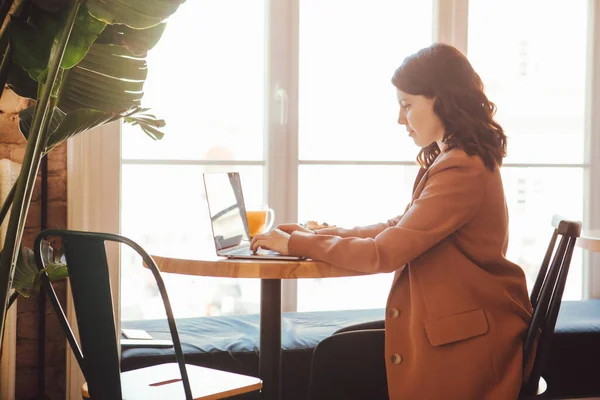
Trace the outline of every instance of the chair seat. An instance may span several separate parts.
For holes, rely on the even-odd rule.
[[[172,400],[185,399],[184,389],[181,382],[178,364],[174,363],[168,363],[129,371],[121,373],[121,381],[123,398],[129,400],[142,399],[146,400],[157,399],[167,399]],[[262,389],[262,382],[259,378],[238,374],[187,364],[186,365],[194,400],[207,400],[220,399]],[[86,385],[82,389],[84,398],[89,398]]]

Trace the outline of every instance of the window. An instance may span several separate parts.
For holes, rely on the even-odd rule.
[[[585,123],[587,23],[587,3],[583,1],[571,2],[567,8],[562,3],[537,0],[522,2],[516,0],[499,3],[491,3],[485,0],[469,0],[468,56],[485,83],[488,96],[498,107],[497,118],[508,135],[508,153],[502,173],[510,215],[510,245],[507,257],[524,267],[529,283],[533,283],[549,241],[550,230],[540,231],[540,227],[549,227],[549,216],[557,213],[578,220],[583,220],[585,157]],[[582,251],[578,247],[574,254],[564,295],[564,299],[580,299],[582,295]],[[544,9],[544,18],[531,19],[540,9]]]
[[[387,0],[366,3],[337,0],[301,0],[299,24],[298,142],[299,150],[298,189],[298,221],[315,220],[348,227],[384,221],[402,213],[410,199],[413,183],[418,169],[415,165],[416,146],[397,124],[398,109],[391,77],[404,57],[432,43],[432,2]],[[370,276],[332,279],[298,280],[298,311],[336,309],[376,308],[384,306],[392,279],[391,273]],[[399,15],[411,15],[399,23]],[[335,20],[335,29],[330,28]]]
[[[124,125],[122,135],[122,190],[121,231],[124,235],[133,238],[151,253],[177,255],[214,253],[201,173],[236,170],[242,174],[246,202],[263,202],[264,156],[263,149],[265,5],[263,1],[229,0],[186,1],[171,18],[161,41],[148,56],[149,74],[145,87],[145,102],[157,116],[167,121],[164,139],[155,142],[146,137],[138,128]],[[193,278],[181,275],[165,274],[164,278],[169,291],[175,315],[181,317],[227,313],[254,313],[259,311],[259,281],[212,278]],[[134,254],[123,249],[121,275],[122,282],[121,311],[123,320],[161,318],[164,313],[155,283],[149,271],[143,269]]]
[[[267,203],[276,210],[276,223],[313,220],[347,227],[384,221],[400,214],[408,203],[417,169],[414,160],[418,150],[396,121],[398,111],[391,76],[405,56],[435,41],[439,26],[469,33],[457,47],[468,48],[468,56],[486,85],[488,95],[498,106],[497,118],[509,135],[509,153],[502,171],[510,217],[510,245],[507,257],[522,266],[532,282],[550,237],[549,217],[556,213],[585,220],[584,207],[590,200],[590,167],[584,156],[589,149],[585,115],[587,50],[586,2],[575,2],[567,8],[539,0],[523,3],[515,0],[494,4],[481,0],[470,0],[466,8],[455,5],[462,2],[390,0],[363,2],[302,0],[273,2],[238,0],[210,0],[184,3],[169,23],[162,40],[150,55],[145,104],[168,123],[164,140],[153,142],[136,128],[122,127],[122,232],[155,254],[181,256],[214,252],[202,182],[203,171],[240,171],[247,204]],[[259,281],[255,280],[191,277],[164,274],[177,317],[259,312]],[[384,307],[392,276],[383,274],[363,277],[290,281],[284,284],[284,309],[301,311]],[[122,319],[149,319],[163,316],[153,280],[131,254],[122,253]],[[578,250],[573,261],[565,298],[582,298],[584,256]],[[529,18],[543,8],[545,18]],[[452,14],[439,12],[454,6]]]

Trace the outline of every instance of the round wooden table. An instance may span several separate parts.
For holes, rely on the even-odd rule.
[[[222,258],[215,256],[184,258],[179,258],[159,256],[152,256],[161,272],[212,277],[241,278],[261,278],[259,365],[259,376],[263,382],[262,397],[269,400],[279,400],[281,396],[281,279],[346,277],[364,275],[363,273],[342,269],[323,262],[310,260],[302,261],[267,260],[251,259],[238,259],[234,260]]]

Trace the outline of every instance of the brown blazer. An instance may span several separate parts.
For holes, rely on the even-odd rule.
[[[389,393],[392,400],[424,399],[443,400],[504,400],[517,399],[522,380],[522,341],[532,312],[522,269],[505,258],[508,239],[508,216],[500,172],[487,170],[479,156],[470,157],[460,149],[441,154],[416,184],[412,199],[404,214],[385,223],[351,229],[330,228],[318,231],[316,235],[299,232],[292,233],[289,243],[289,254],[306,256],[352,270],[374,273],[396,271],[387,303],[385,353]]]

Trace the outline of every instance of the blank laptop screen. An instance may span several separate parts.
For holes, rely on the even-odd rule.
[[[209,207],[209,212],[215,245],[217,250],[223,250],[249,241],[249,237],[240,177],[238,173],[207,173],[203,175],[207,199]]]

